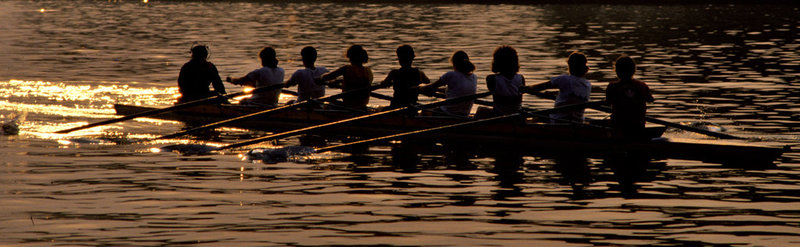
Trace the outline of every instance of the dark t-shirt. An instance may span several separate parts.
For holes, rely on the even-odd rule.
[[[212,84],[216,93],[225,94],[225,90],[218,72],[214,64],[210,62],[201,60],[191,60],[183,65],[180,71],[178,81],[179,91],[182,95],[178,102],[184,102],[201,99],[213,96],[208,86]]]
[[[609,83],[606,92],[606,102],[610,104],[612,108],[611,121],[612,127],[618,128],[623,130],[638,131],[644,129],[645,124],[646,102],[653,102],[654,100],[649,88],[646,84],[636,79],[628,80]]]
[[[394,93],[393,94],[393,98],[391,102],[391,107],[402,107],[414,104],[418,101],[419,90],[418,86],[422,83],[422,77],[419,69],[415,68],[401,68],[390,71],[388,78],[391,78],[391,82]]]

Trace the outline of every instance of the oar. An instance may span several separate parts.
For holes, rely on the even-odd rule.
[[[305,100],[299,102],[269,109],[245,115],[208,124],[194,128],[167,135],[161,136],[154,139],[153,140],[167,139],[176,137],[199,131],[218,127],[227,124],[248,119],[251,118],[288,109],[310,103],[315,101],[309,100]],[[371,91],[380,88],[379,84],[374,86],[366,87],[352,90],[333,95],[322,97],[315,100],[319,101],[329,101],[341,98],[354,93],[366,90]]]
[[[537,114],[542,115],[560,111],[571,110],[588,107],[594,105],[598,105],[604,103],[601,101],[594,101],[585,103],[562,106],[549,109],[530,112],[508,114],[500,116],[469,121],[448,125],[402,133],[364,140],[315,149],[317,153],[335,150],[350,146],[376,142],[401,138],[451,129],[490,122],[513,118],[521,116],[521,114]]]
[[[273,140],[300,134],[318,129],[340,125],[354,121],[368,119],[413,109],[419,109],[432,108],[465,101],[472,100],[490,95],[490,92],[476,94],[452,98],[432,103],[420,105],[404,107],[393,109],[372,114],[355,117],[329,123],[322,124],[294,130],[274,134],[228,145],[217,148],[216,150],[222,150],[245,146],[271,140]]]
[[[477,98],[474,102],[474,103],[486,106],[491,106],[494,104],[490,101],[478,99]],[[433,92],[431,93],[427,93],[422,95],[426,95],[437,98],[446,98],[446,95],[442,93],[437,92]]]
[[[647,116],[645,116],[645,120],[649,122],[663,125],[668,127],[672,127],[678,129],[689,131],[723,139],[747,139],[740,137],[731,135],[723,133],[715,132],[692,127],[655,118]],[[589,108],[604,112],[611,113],[611,108],[604,105],[597,105],[588,107]],[[555,99],[550,95],[539,92],[527,92],[538,97],[549,99]]]
[[[394,98],[391,96],[389,96],[373,92],[370,92],[370,96],[375,98],[385,100],[390,101]],[[282,92],[290,95],[297,96],[300,94],[297,92],[285,89],[283,89]],[[314,99],[317,100],[319,99]]]
[[[281,89],[283,90],[280,92],[294,96],[298,96],[300,94],[297,92],[285,89]]]
[[[391,101],[393,98],[392,96],[388,96],[386,95],[373,92],[370,92],[370,96],[379,99]],[[283,89],[282,92],[290,95],[297,96],[300,94],[297,92],[285,89]]]
[[[660,124],[666,126],[707,135],[710,136],[725,139],[747,139],[744,138],[727,134],[705,130],[663,120],[647,116],[645,116],[645,120],[652,123]],[[609,113],[612,111],[608,106],[594,104],[596,105],[586,106],[589,108]],[[546,94],[541,92],[526,92],[536,96],[542,98],[554,100],[555,98],[551,95]],[[477,100],[474,102],[482,105],[491,106],[492,104],[491,102],[483,100]],[[445,97],[439,94],[434,94],[431,96],[438,97]],[[530,109],[522,108],[526,110]]]
[[[747,139],[745,138],[731,135],[718,132],[715,132],[692,127],[676,123],[674,123],[659,119],[645,116],[645,120],[649,122],[663,125],[668,127],[672,127],[678,129],[694,132],[710,136],[725,139]],[[603,105],[600,105],[591,107],[590,108],[597,110],[606,112],[611,114],[611,108]]]
[[[218,100],[222,97],[232,98],[253,93],[277,89],[283,87],[284,84],[277,84],[275,85],[267,86],[254,89],[248,92],[240,92],[206,98],[183,103],[164,108],[145,111],[114,119],[107,120],[76,127],[55,132],[59,134],[64,134],[79,130],[120,122],[133,119],[135,118],[148,116],[176,110],[190,107],[209,103]]]

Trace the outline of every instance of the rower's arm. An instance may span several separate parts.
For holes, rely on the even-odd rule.
[[[298,72],[293,73],[291,77],[284,83],[284,88],[288,88],[299,84],[299,82],[297,78],[299,70]]]
[[[218,72],[217,68],[216,67],[212,65],[212,73],[211,71],[212,78],[212,82],[211,82],[213,89],[214,87],[214,92],[218,93],[219,94],[226,94],[226,91]]]
[[[372,85],[374,78],[373,73],[370,67],[365,67],[367,78],[368,76],[368,81],[370,86]]]
[[[529,86],[526,86],[520,87],[520,92],[525,93],[533,93],[541,91],[548,89],[554,88],[551,82],[549,81],[548,81],[540,83]]]
[[[487,87],[490,92],[494,92],[496,85],[496,75],[492,74],[493,75],[488,75],[486,78],[486,83]]]
[[[384,80],[380,82],[380,85],[383,87],[387,87],[392,86],[395,79],[395,70],[391,70]]]
[[[439,87],[444,86],[446,83],[440,79],[432,83],[420,87],[420,91],[424,94],[429,95],[436,91]]]
[[[334,71],[323,74],[320,78],[319,81],[314,81],[319,84],[323,84],[327,81],[329,81],[338,78],[338,77],[343,75],[346,69],[347,69],[346,66],[343,66],[338,69]]]
[[[245,76],[243,77],[228,77],[227,76],[226,81],[232,84],[238,85],[251,86],[255,86],[255,81],[248,77],[250,76]]]
[[[421,84],[430,84],[431,82],[429,78],[427,77],[425,73],[420,70],[419,72],[420,74],[420,80]]]

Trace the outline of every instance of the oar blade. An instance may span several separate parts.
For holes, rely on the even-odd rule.
[[[152,148],[151,151],[156,153],[167,152],[171,152],[178,153],[184,155],[208,155],[213,153],[219,150],[219,147],[203,144],[173,144],[175,145],[170,145],[159,148]]]

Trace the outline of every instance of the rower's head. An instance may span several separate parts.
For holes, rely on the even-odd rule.
[[[413,49],[410,45],[401,45],[396,49],[396,53],[398,58],[398,61],[402,67],[411,67],[413,60],[415,57],[415,53]]]
[[[209,54],[208,49],[208,47],[204,45],[194,45],[190,50],[191,55],[192,59],[206,60],[207,59]]]
[[[457,71],[461,72],[465,74],[471,74],[475,69],[475,65],[470,62],[469,57],[466,52],[462,51],[458,50],[460,51],[457,51],[452,55],[450,60],[452,64],[455,71]]]
[[[352,65],[361,65],[368,62],[369,58],[366,50],[360,45],[353,45],[348,48],[346,55]]]
[[[276,55],[276,51],[271,47],[265,47],[260,51],[259,56],[263,67],[277,68],[278,62]]]
[[[307,46],[302,49],[300,53],[301,53],[303,64],[304,66],[309,68],[313,68],[316,60],[317,58],[317,51],[314,47],[310,46]]]
[[[628,79],[632,79],[636,69],[636,65],[634,61],[630,56],[623,54],[615,61],[614,69],[619,79],[624,80]]]
[[[492,72],[501,74],[506,75],[514,75],[518,73],[520,68],[519,64],[519,60],[517,52],[513,47],[503,45],[499,47],[494,51],[492,65]]]
[[[583,53],[577,51],[573,51],[569,56],[567,61],[569,69],[569,73],[572,75],[582,77],[587,73],[589,69],[588,64],[587,66],[588,61],[586,57]]]

